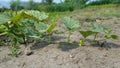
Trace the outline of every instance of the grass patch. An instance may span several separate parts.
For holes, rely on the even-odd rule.
[[[101,12],[97,14],[98,16],[109,17],[120,17],[120,12],[118,11],[108,11],[104,12]]]
[[[106,4],[102,5],[99,5],[89,6],[84,9],[94,9],[107,8],[111,8],[118,7],[118,5],[116,4]]]

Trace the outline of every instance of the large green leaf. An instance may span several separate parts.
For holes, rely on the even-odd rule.
[[[104,32],[104,29],[100,24],[96,23],[97,24],[93,24],[93,30],[91,31],[96,32]]]
[[[88,31],[79,31],[84,38],[88,37],[89,36],[97,33],[98,32]]]
[[[0,25],[5,23],[9,21],[9,16],[8,16],[4,14],[0,14]]]
[[[36,29],[37,30],[41,33],[47,32],[48,33],[49,33],[54,29],[57,24],[58,23],[53,23],[49,25],[42,22],[38,23],[35,23]]]
[[[34,15],[29,15],[23,12],[20,13],[11,18],[10,17],[10,21],[14,22],[15,23],[21,20],[22,19],[26,19],[27,18],[32,19],[38,22],[41,20],[39,19],[38,18],[33,16]]]
[[[40,19],[41,20],[46,20],[44,19],[48,18],[48,15],[44,13],[46,12],[42,12],[34,10],[29,10],[24,12],[27,13],[25,14],[31,15]]]
[[[23,36],[22,35],[17,35],[13,33],[10,33],[8,34],[9,37],[14,39],[14,40],[16,40],[16,42],[18,42],[18,43],[23,43]],[[15,42],[15,41],[14,42]]]
[[[35,26],[36,30],[37,30],[41,33],[43,33],[47,31],[48,25],[42,22],[38,22],[40,23],[35,23]]]
[[[49,33],[55,28],[58,23],[52,23],[47,29],[47,33]]]
[[[71,30],[79,28],[79,22],[69,17],[64,17],[62,20],[62,21],[64,24],[68,29],[69,30]]]

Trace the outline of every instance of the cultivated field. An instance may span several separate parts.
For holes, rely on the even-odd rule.
[[[32,44],[34,44],[30,47],[33,52],[34,53],[28,56],[24,54],[25,48],[26,47],[22,44],[19,44],[19,46],[21,53],[16,57],[12,57],[9,55],[8,55],[10,51],[9,48],[10,47],[6,45],[4,46],[0,46],[0,68],[120,68],[120,41],[119,37],[117,40],[109,39],[107,39],[107,42],[102,45],[98,45],[97,43],[93,43],[92,39],[94,36],[92,35],[86,38],[83,37],[78,30],[75,30],[71,32],[71,40],[69,44],[67,41],[68,31],[64,24],[63,23],[62,18],[66,16],[66,17],[70,17],[75,20],[79,21],[80,26],[80,30],[87,30],[91,29],[91,23],[97,23],[101,24],[104,28],[112,30],[112,33],[110,34],[114,34],[120,36],[120,7],[115,7],[117,8],[89,8],[78,10],[76,10],[72,12],[63,12],[57,13],[59,12],[54,13],[50,13],[50,15],[54,15],[49,17],[52,17],[45,21],[48,22],[52,22],[51,19],[57,20],[55,21],[58,22],[58,23],[54,30],[55,32],[51,34],[51,39],[49,42],[43,41],[37,41],[35,44],[31,43],[27,46],[29,46]],[[96,37],[98,38],[96,39],[101,39],[103,35],[103,33],[99,33]],[[80,44],[80,40],[83,40],[84,38],[85,43],[86,44],[81,44],[81,46],[78,44]]]

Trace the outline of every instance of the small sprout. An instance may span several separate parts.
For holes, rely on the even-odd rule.
[[[79,42],[79,46],[83,46],[84,42],[85,41],[81,40]]]
[[[14,47],[12,47],[9,55],[12,56],[13,56],[17,57],[21,52],[18,48]]]

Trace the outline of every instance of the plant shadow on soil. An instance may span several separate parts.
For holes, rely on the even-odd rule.
[[[91,43],[90,46],[97,47],[101,47],[101,44],[103,44],[102,47],[104,48],[108,48],[106,49],[111,48],[120,48],[120,44],[119,44],[115,42],[116,43],[112,42],[104,42],[106,43],[100,42],[99,44],[97,43]],[[89,43],[93,41],[89,39],[87,39],[85,40],[89,42]]]
[[[74,49],[80,46],[76,43],[71,43],[65,42],[61,42],[59,40],[64,39],[66,39],[66,37],[58,36],[52,36],[51,41],[51,43],[48,43],[48,41],[40,41],[34,44],[31,48],[33,50],[40,49],[46,47],[50,44],[53,44],[57,46],[57,48],[63,51],[68,51],[72,49]],[[57,40],[59,41],[58,43],[54,42]]]
[[[63,51],[68,51],[76,48],[80,46],[76,43],[72,43],[64,42],[60,42],[58,48],[59,49],[61,49]]]
[[[49,43],[45,41],[38,41],[40,42],[36,42],[36,43],[32,45],[31,50],[35,50],[38,49],[43,48],[49,45]]]
[[[49,44],[53,44],[57,46],[57,48],[63,51],[68,51],[76,48],[80,46],[79,45],[75,43],[62,42],[56,43],[58,44],[54,43],[49,43],[45,41],[41,41],[36,43],[30,48],[33,50],[40,49],[45,47],[49,45]]]
[[[67,37],[57,36],[52,36],[50,41],[46,40],[41,41],[37,42],[34,44],[33,45],[31,48],[33,50],[43,48],[49,45],[50,44],[56,44],[55,40],[56,41],[61,39],[65,39]],[[45,38],[48,39],[48,37]]]
[[[59,43],[54,42],[57,40],[65,39],[67,37],[56,36],[52,36],[51,41],[51,43],[48,43],[48,41],[40,41],[34,44],[31,48],[33,50],[40,49],[46,47],[51,44],[55,44],[53,45],[57,46],[57,48],[63,51],[68,51],[79,47],[78,43],[73,43],[63,42],[59,41]],[[103,46],[103,48],[107,48],[105,49],[112,48],[120,48],[120,44],[119,44],[112,42],[106,42]],[[90,43],[93,41],[89,39],[86,39],[86,42],[87,40],[90,44],[89,45],[85,45],[85,46],[98,47],[102,47],[96,43]]]
[[[103,46],[103,47],[108,48],[120,48],[120,44],[118,44],[110,42],[106,42]],[[101,46],[96,44],[92,44],[93,47],[101,47]]]

